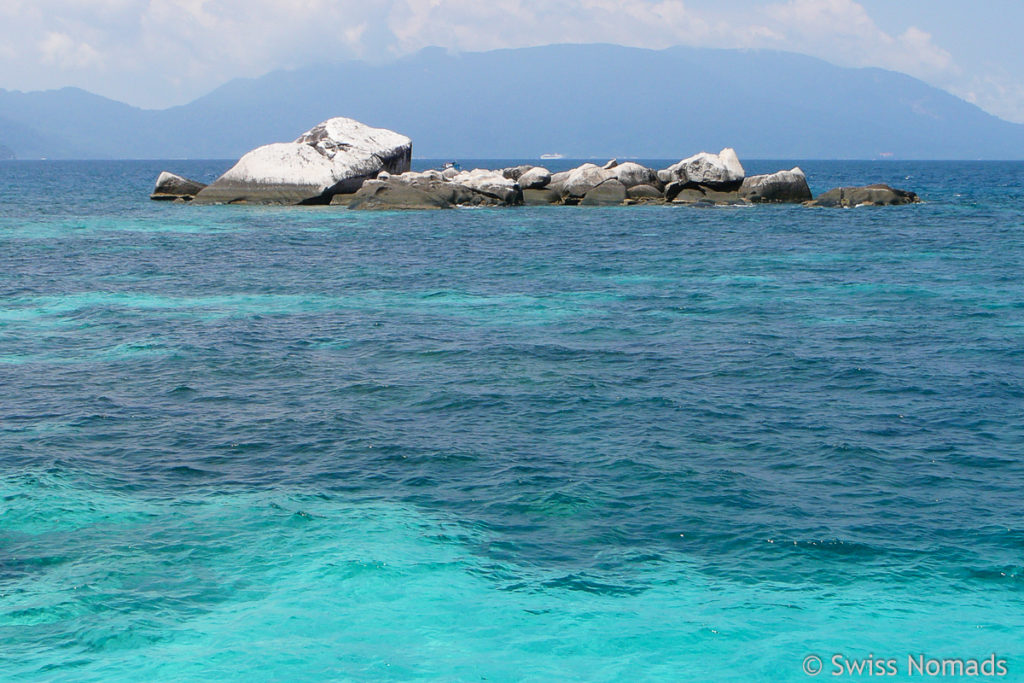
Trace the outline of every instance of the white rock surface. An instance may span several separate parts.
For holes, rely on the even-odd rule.
[[[660,183],[657,174],[654,170],[633,162],[625,162],[616,166],[612,170],[615,178],[621,182],[627,189],[639,185],[651,185],[657,187]]]
[[[530,170],[533,166],[529,165],[520,165],[518,166],[505,168],[500,171],[504,177],[518,182],[522,174]]]
[[[431,169],[423,172],[416,172],[408,171],[395,176],[391,176],[392,180],[404,183],[409,184],[431,181],[443,182],[448,180],[441,171]],[[383,173],[378,176],[378,179],[382,179]]]
[[[292,143],[276,143],[256,148],[245,155],[228,171],[196,196],[196,201],[204,203],[222,203],[243,202],[292,204],[328,201],[333,194],[356,191],[366,179],[375,178],[380,171],[398,174],[408,171],[411,158],[411,139],[389,130],[370,127],[352,119],[339,117],[330,119],[309,130]]]
[[[702,152],[683,160],[665,169],[672,180],[694,183],[714,187],[741,183],[745,176],[745,172],[733,148],[725,148],[718,155]]]
[[[614,172],[591,163],[587,163],[570,171],[562,186],[562,195],[566,197],[581,198],[592,189],[607,180],[614,178]]]
[[[359,152],[384,158],[398,157],[407,151],[411,151],[411,140],[407,137],[387,129],[371,127],[353,119],[342,117],[335,117],[322,122],[299,137],[295,143],[313,145],[326,156],[333,159],[339,152]],[[392,172],[401,173],[409,168]]]
[[[531,189],[539,189],[545,187],[551,182],[552,174],[545,167],[534,167],[520,176],[518,181],[522,190]]]
[[[788,202],[793,203],[809,201],[812,197],[804,172],[798,166],[788,171],[779,171],[775,173],[755,176],[745,178],[739,191],[741,197],[756,202]]]

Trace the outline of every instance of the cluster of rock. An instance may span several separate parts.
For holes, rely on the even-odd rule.
[[[631,162],[619,163],[613,160],[602,166],[588,163],[571,170],[554,173],[543,167],[526,165],[495,170],[479,169],[461,172],[453,168],[443,171],[407,172],[400,174],[383,174],[363,184],[362,188],[351,196],[337,195],[331,202],[357,209],[441,208],[460,205],[535,205],[552,204],[594,206],[626,205],[644,203],[665,203],[706,205],[743,204],[759,202],[800,202],[812,199],[806,178],[800,168],[747,178],[734,151],[727,149],[718,154],[701,153],[659,171]]]
[[[351,119],[333,117],[310,130],[291,143],[277,143],[260,147],[244,155],[234,167],[208,186],[165,172],[159,176],[152,198],[213,203],[332,204],[361,210],[442,209],[458,206],[567,205],[600,206],[663,203],[703,206],[763,203],[804,203],[817,206],[887,205],[919,201],[914,194],[878,185],[833,190],[813,200],[805,175],[800,168],[747,177],[735,151],[728,147],[717,154],[702,152],[659,171],[631,162],[610,161],[602,166],[588,163],[567,171],[553,173],[542,167],[526,165],[500,169],[410,171],[411,140],[389,130],[372,128]]]

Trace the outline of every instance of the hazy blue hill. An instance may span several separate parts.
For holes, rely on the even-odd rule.
[[[8,132],[0,127],[0,142],[14,149],[20,159],[43,156],[50,158],[94,158],[147,156],[149,148],[144,144],[147,112],[76,88],[64,88],[59,90],[26,93],[0,90],[0,117],[22,128]],[[37,134],[34,140],[28,131],[33,131]]]
[[[141,110],[73,89],[28,94],[0,92],[0,143],[11,147],[20,158],[91,156],[151,158],[231,158],[265,142],[291,140],[301,131],[330,116],[345,115],[412,136],[416,157],[530,158],[552,151],[571,157],[612,156],[679,158],[697,151],[735,146],[742,158],[870,158],[890,154],[896,158],[1024,159],[1024,126],[999,120],[968,103],[903,74],[876,69],[844,69],[813,58],[782,52],[678,48],[656,51],[605,45],[559,45],[456,55],[435,48],[380,66],[354,62],[272,73],[260,78],[235,80],[189,104],[161,111]],[[37,130],[37,138],[23,141],[3,121]]]
[[[9,159],[10,155],[19,156],[28,156],[35,159],[46,155],[42,146],[35,144],[41,134],[29,127],[0,116],[0,146],[9,151],[3,155]],[[20,141],[20,145],[7,144],[16,140]]]

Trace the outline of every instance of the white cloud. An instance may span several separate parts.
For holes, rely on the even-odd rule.
[[[765,42],[772,43],[774,47],[791,49],[813,55],[848,66],[875,66],[902,71],[921,78],[933,78],[955,69],[952,57],[948,52],[935,45],[927,32],[912,26],[897,37],[881,29],[868,14],[863,6],[853,0],[790,0],[766,6],[759,14],[768,29],[779,37]]]
[[[65,33],[53,32],[48,32],[38,44],[39,50],[43,63],[58,67],[63,70],[84,69],[101,66],[102,62],[101,54],[88,43],[77,41]]]
[[[1024,84],[994,68],[993,72],[969,78],[965,82],[952,84],[949,88],[951,92],[997,116],[1019,123],[1024,123]]]

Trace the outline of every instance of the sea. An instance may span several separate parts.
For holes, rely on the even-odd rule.
[[[412,212],[356,212],[337,207],[194,206],[147,199],[161,169],[210,182],[230,161],[0,162],[0,681],[804,681],[825,679],[1024,680],[1024,163],[880,161],[745,161],[748,174],[801,165],[815,191],[882,181],[920,194],[921,205],[840,210],[781,205],[745,207],[531,207]],[[508,165],[516,161],[462,161],[463,167]],[[580,162],[545,161],[554,171]]]

